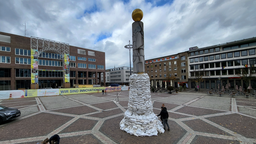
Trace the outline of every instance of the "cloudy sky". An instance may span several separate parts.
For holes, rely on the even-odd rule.
[[[149,59],[178,53],[179,52],[186,51],[193,46],[203,47],[228,42],[252,37],[256,37],[256,0],[122,0],[29,0],[0,0],[0,31],[20,35],[25,35],[25,22],[27,29],[26,36],[33,36],[68,43],[72,45],[105,52],[106,56],[106,68],[122,66],[129,66],[129,59],[128,50],[124,48],[132,38],[132,21],[131,14],[134,9],[139,8],[143,11],[144,15],[142,20],[144,23],[145,45],[145,59]]]

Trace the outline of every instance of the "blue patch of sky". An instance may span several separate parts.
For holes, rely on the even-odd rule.
[[[113,35],[110,33],[101,33],[97,38],[96,42],[95,43],[107,38],[111,37]]]
[[[170,4],[172,4],[174,0],[146,0],[146,2],[149,2],[153,4],[154,5],[158,6],[162,6],[166,4],[172,5]]]
[[[84,15],[93,13],[99,11],[99,9],[98,9],[96,4],[94,4],[93,7],[92,7],[89,9],[85,9],[82,15],[80,15],[75,18],[80,19],[84,16]]]

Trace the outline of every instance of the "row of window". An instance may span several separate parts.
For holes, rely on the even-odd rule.
[[[87,68],[87,64],[83,63],[78,63],[78,68]]]
[[[242,69],[229,69],[227,70],[218,70],[210,71],[194,72],[190,72],[191,77],[206,76],[213,76],[228,75],[239,75],[243,73],[246,74],[248,74],[248,71],[244,69],[240,70]],[[252,70],[251,73],[254,74],[255,74],[255,70]]]
[[[0,51],[4,51],[9,52],[11,51],[11,48],[9,47],[0,46]]]
[[[220,54],[209,56],[202,57],[196,58],[192,58],[190,59],[190,63],[199,62],[207,61],[212,60],[226,59],[227,58],[240,57],[240,55],[243,56],[248,56],[248,52],[250,56],[251,55],[255,55],[255,49],[251,49],[251,50],[246,51],[248,50],[233,52]]]
[[[97,69],[103,69],[104,71],[104,65],[97,65]]]
[[[202,54],[212,53],[215,52],[219,52],[220,50],[220,49],[218,46],[217,48],[213,48],[204,50],[197,51],[195,52],[191,52],[190,55],[191,56]],[[252,42],[254,43],[250,43],[238,45],[233,46],[225,47],[222,49],[223,51],[228,50],[247,47],[254,46],[256,46],[256,42]]]
[[[92,62],[96,62],[96,59],[92,58],[88,58],[88,61]]]
[[[173,61],[173,64],[176,65],[178,63],[175,61]],[[168,62],[169,66],[171,65],[171,62]],[[160,68],[162,64],[160,62],[159,66]],[[151,68],[153,68],[153,65],[151,63]],[[156,67],[159,65],[155,64],[155,68]],[[166,63],[164,63],[164,66],[166,66]],[[149,68],[149,65],[147,65],[147,68]],[[184,64],[185,64],[185,62],[181,62]]]
[[[210,63],[202,64],[194,65],[190,65],[190,70],[199,69],[215,68],[219,68],[222,67],[222,68],[235,66],[239,66],[243,65],[244,66],[250,64],[250,66],[254,66],[256,63],[256,59],[254,58],[252,59],[248,59],[238,60],[228,61],[220,62]]]
[[[86,61],[86,57],[77,57],[78,60]]]
[[[186,75],[181,75],[183,76],[181,77],[186,79]],[[177,73],[174,73],[174,76],[177,77]],[[166,76],[168,75],[164,74],[164,78],[168,77]],[[156,74],[155,77],[156,78],[159,76]],[[161,78],[162,76],[160,73],[159,77]],[[171,75],[173,74],[169,74],[169,77],[173,76]],[[151,75],[151,79],[152,78],[155,76]]]
[[[44,66],[63,66],[62,61],[58,61],[48,60],[39,60],[39,65]]]
[[[29,58],[27,58],[15,57],[15,63],[18,64],[31,64],[31,59]]]
[[[23,49],[15,48],[15,55],[29,56],[31,55],[31,51],[29,50]]]
[[[11,63],[11,57],[7,56],[0,56],[0,63]]]

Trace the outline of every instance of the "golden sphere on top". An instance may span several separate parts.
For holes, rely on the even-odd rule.
[[[132,13],[132,17],[134,21],[141,21],[141,20],[143,17],[143,13],[141,9],[135,9]]]

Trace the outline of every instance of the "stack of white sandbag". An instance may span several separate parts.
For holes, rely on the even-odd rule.
[[[130,78],[130,85],[129,98],[128,109],[125,113],[124,117],[120,123],[120,129],[125,131],[130,134],[137,136],[151,136],[156,135],[159,133],[157,132],[163,133],[164,131],[163,127],[161,123],[156,116],[153,111],[153,106],[151,101],[150,88],[149,78],[147,74],[133,74]]]

